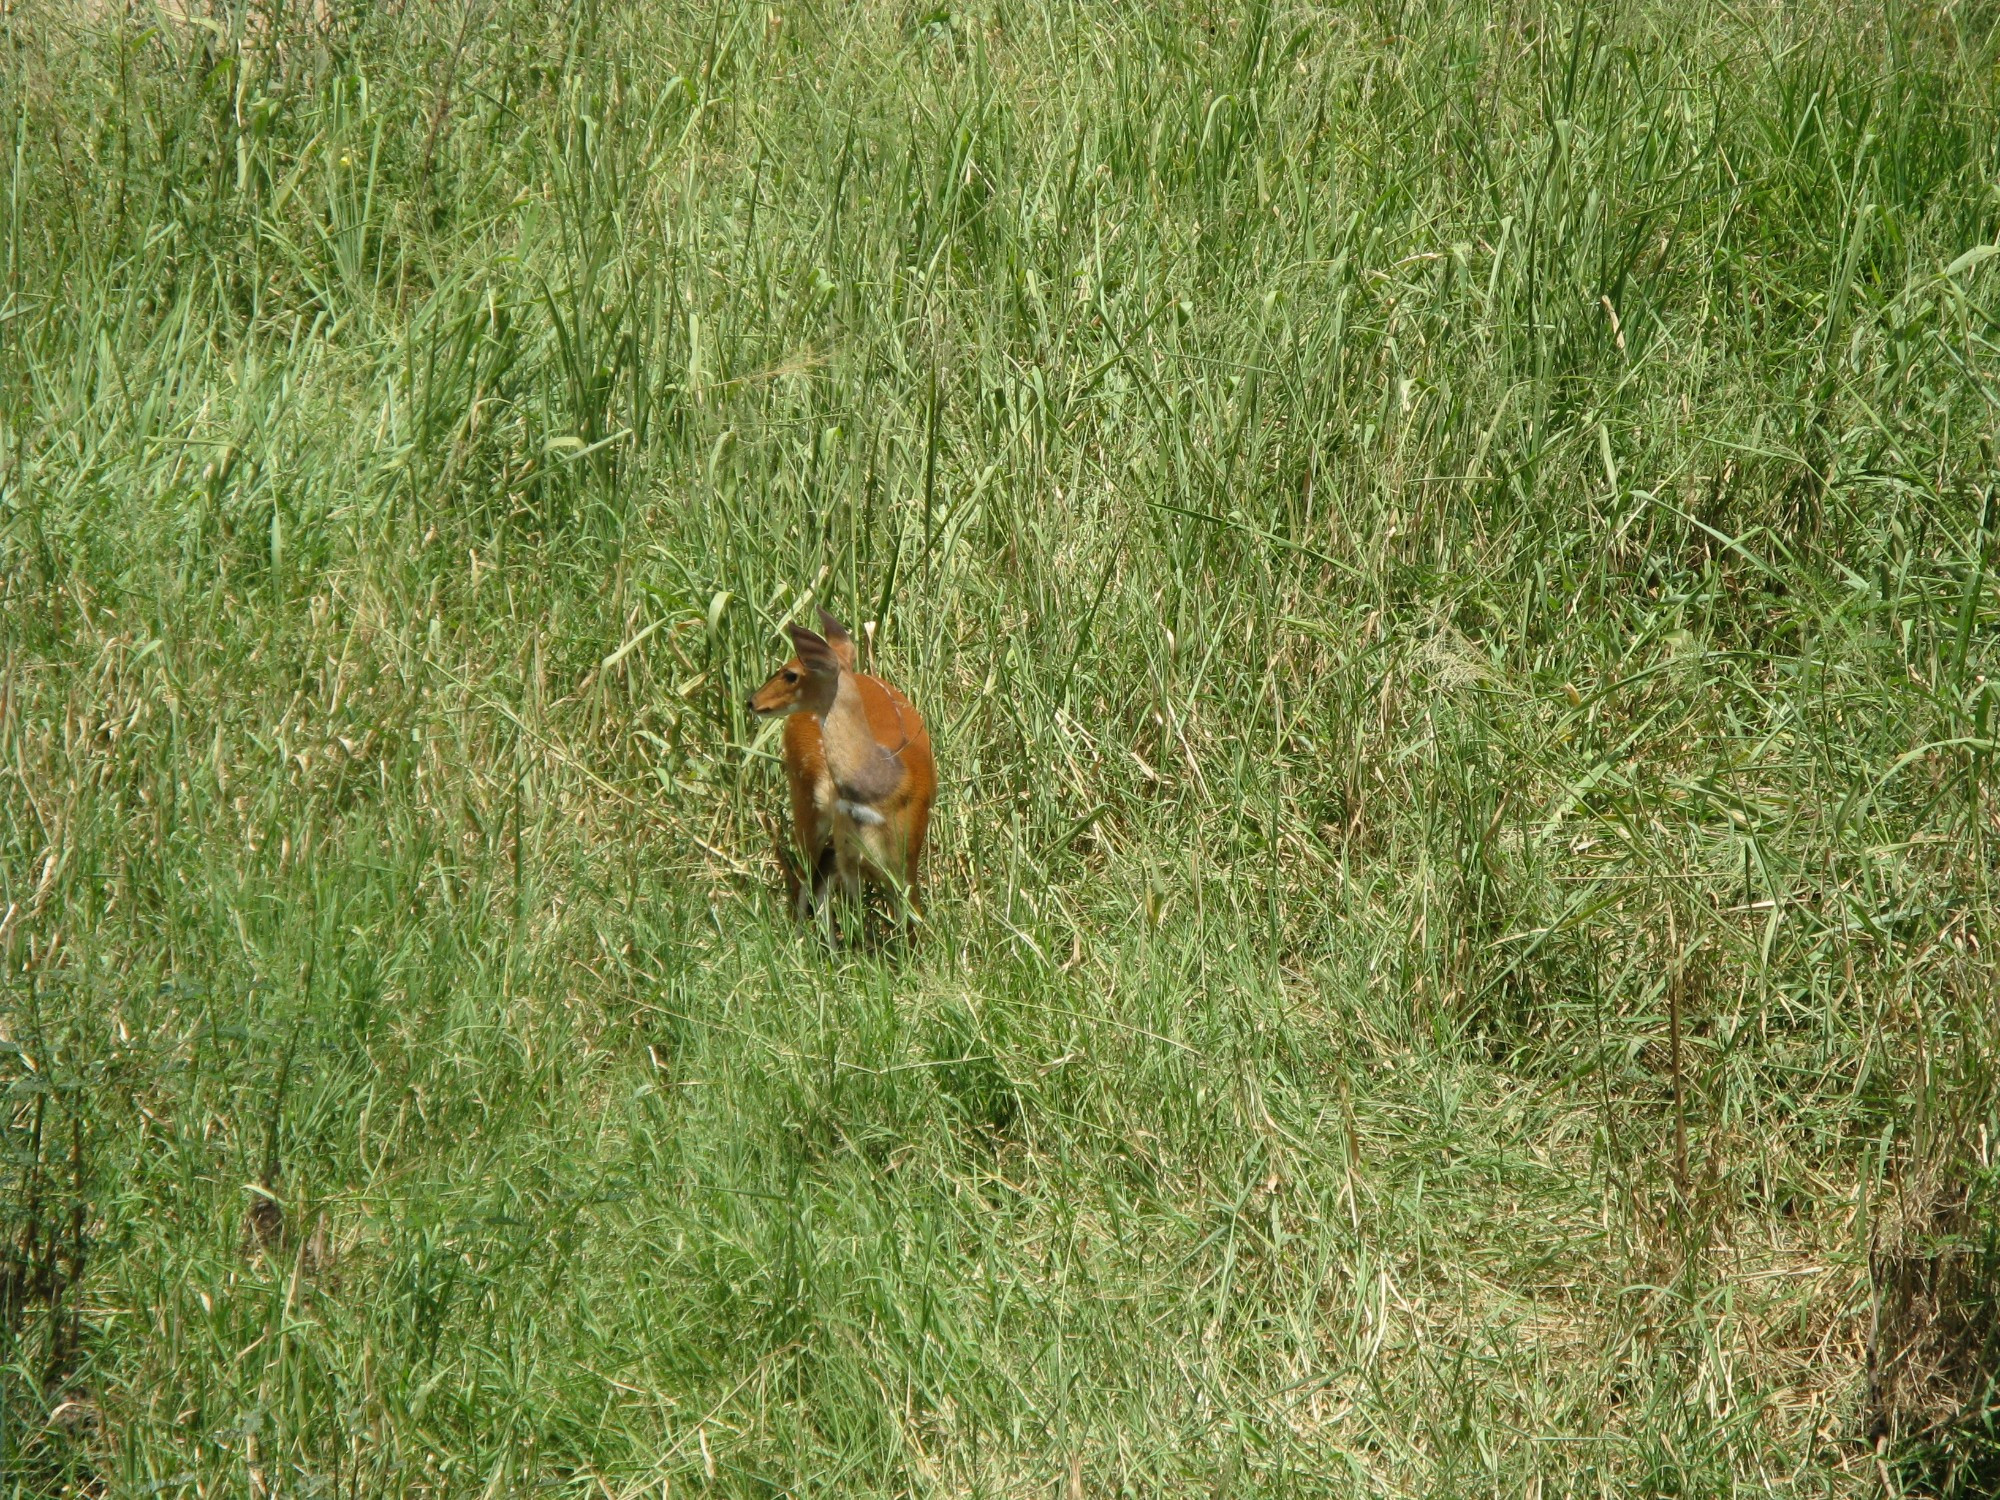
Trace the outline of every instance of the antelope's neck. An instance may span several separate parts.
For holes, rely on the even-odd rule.
[[[877,742],[869,724],[857,683],[851,674],[842,672],[832,705],[822,719],[822,734],[827,766],[841,799],[866,804],[886,798],[901,783],[902,766]]]

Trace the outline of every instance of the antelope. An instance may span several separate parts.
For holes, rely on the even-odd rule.
[[[822,635],[796,623],[787,627],[797,653],[748,699],[748,710],[760,716],[784,716],[783,762],[790,793],[794,835],[806,874],[803,880],[785,866],[794,912],[803,921],[820,905],[829,882],[835,880],[850,905],[858,910],[864,880],[887,890],[900,920],[921,909],[918,894],[919,862],[937,781],[930,742],[922,717],[903,694],[879,678],[857,672],[855,642],[839,621],[820,609]]]

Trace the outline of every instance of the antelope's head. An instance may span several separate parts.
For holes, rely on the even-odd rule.
[[[750,712],[763,716],[784,716],[799,712],[825,713],[832,705],[841,671],[855,668],[855,643],[840,622],[822,609],[819,614],[823,635],[799,625],[787,626],[797,654],[783,665],[746,701]]]

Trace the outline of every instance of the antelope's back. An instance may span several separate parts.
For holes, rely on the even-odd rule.
[[[928,801],[935,788],[935,771],[930,739],[924,721],[912,703],[897,689],[876,677],[857,674],[856,678],[871,733],[880,745],[897,757],[911,777],[911,792]]]

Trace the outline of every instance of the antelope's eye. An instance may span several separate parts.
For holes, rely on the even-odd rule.
[[[796,683],[799,679],[799,675],[796,671],[790,670],[786,670],[783,675],[786,683]]]

